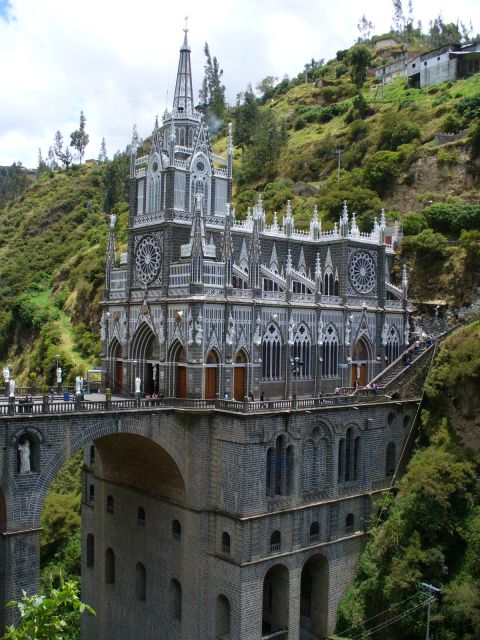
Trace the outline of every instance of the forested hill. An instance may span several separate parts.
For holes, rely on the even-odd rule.
[[[371,538],[360,560],[354,582],[340,605],[338,635],[350,638],[398,615],[401,619],[396,623],[385,628],[380,637],[402,640],[419,640],[425,637],[426,609],[408,613],[411,608],[425,600],[425,592],[419,584],[423,582],[439,587],[443,590],[432,609],[431,640],[473,640],[480,637],[480,487],[478,477],[480,458],[480,423],[478,418],[480,406],[480,323],[477,322],[454,333],[441,348],[435,360],[427,388],[427,400],[417,435],[417,450],[410,462],[406,474],[399,483],[396,498],[391,494],[379,501]]]

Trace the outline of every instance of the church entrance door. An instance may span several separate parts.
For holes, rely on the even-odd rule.
[[[154,393],[155,392],[154,383],[153,364],[151,363],[147,363],[146,371],[145,392],[146,394],[150,395]]]
[[[122,392],[123,380],[123,362],[116,360],[115,365],[115,371],[114,390],[115,392],[120,393]]]
[[[217,377],[218,359],[215,353],[212,351],[207,354],[205,373],[205,399],[215,399],[217,392]]]
[[[242,350],[235,356],[234,377],[234,399],[238,401],[243,401],[245,394],[245,375],[246,371],[245,367],[246,359],[245,355]]]
[[[354,387],[356,382],[359,387],[364,387],[367,383],[367,363],[352,363],[352,377],[351,386]]]
[[[175,364],[174,365],[176,370],[175,377],[176,386],[175,390],[175,394],[177,398],[186,398],[187,393],[186,376],[186,368],[185,364],[186,360],[186,353],[183,347],[179,346],[176,352],[175,358],[174,360]]]
[[[362,387],[366,385],[368,381],[368,364],[370,357],[371,350],[367,342],[363,336],[356,344],[354,348],[352,362],[352,387],[359,386],[357,387]]]

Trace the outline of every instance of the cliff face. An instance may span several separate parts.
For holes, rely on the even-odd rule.
[[[480,637],[480,490],[478,476],[480,426],[478,416],[480,405],[480,321],[455,332],[441,347],[435,359],[426,390],[427,398],[418,430],[417,447],[404,476],[398,484],[398,492],[382,497],[377,505],[378,511],[370,540],[359,562],[354,582],[339,607],[338,632],[347,637],[372,628],[376,622],[367,620],[381,614],[377,621],[388,622],[394,615],[405,614],[401,620],[385,627],[381,637],[390,640],[419,640],[425,636],[425,619],[421,611],[409,614],[408,609],[426,600],[419,583],[426,582],[442,588],[442,595],[432,606],[431,640],[473,640]]]

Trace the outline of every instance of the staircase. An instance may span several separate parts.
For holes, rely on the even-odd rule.
[[[433,352],[434,345],[433,344],[428,347],[422,346],[417,350],[411,347],[404,352],[410,356],[411,361],[408,365],[404,364],[404,353],[398,359],[393,362],[370,382],[370,384],[376,384],[379,389],[385,389],[390,386],[393,381],[401,374],[411,370],[412,366],[418,359],[426,357],[426,354]]]

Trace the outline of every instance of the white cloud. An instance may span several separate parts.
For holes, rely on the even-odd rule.
[[[155,0],[138,0],[134,3],[119,0],[11,0],[13,20],[0,19],[0,68],[2,72],[2,96],[0,105],[0,165],[19,160],[28,166],[36,166],[38,147],[46,154],[58,128],[66,138],[77,127],[80,109],[84,110],[91,142],[87,149],[87,157],[96,157],[103,135],[110,154],[128,143],[133,123],[137,123],[141,136],[151,133],[155,116],[165,110],[167,91],[172,98],[185,11],[189,14],[194,89],[197,93],[203,74],[203,45],[206,40],[224,70],[224,80],[230,102],[250,81],[254,84],[267,75],[296,75],[311,58],[332,58],[337,50],[350,46],[358,35],[356,24],[363,13],[376,24],[376,32],[387,31],[391,23],[391,2],[368,0],[357,6],[349,0],[337,0],[336,4],[323,0],[215,0],[177,4]],[[480,7],[477,0],[460,0],[454,5],[445,1],[426,0],[414,13],[425,24],[440,12],[446,21],[471,21],[480,30]]]

